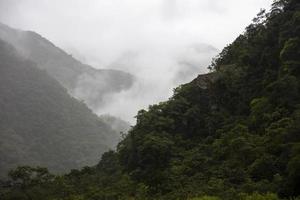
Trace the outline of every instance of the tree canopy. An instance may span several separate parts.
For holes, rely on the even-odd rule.
[[[270,12],[261,11],[241,35],[215,58],[210,67],[211,74],[201,75],[191,82],[180,86],[174,90],[174,94],[168,101],[150,106],[148,110],[140,110],[137,115],[137,123],[119,144],[117,150],[105,153],[97,166],[73,171],[68,174],[46,182],[52,186],[28,186],[28,191],[40,187],[46,190],[45,199],[166,199],[216,200],[220,199],[261,200],[296,199],[300,194],[300,78],[299,67],[300,59],[300,3],[296,0],[279,0],[274,2]],[[21,189],[14,185],[2,191],[4,199],[17,199]],[[24,200],[27,193],[23,192]],[[60,189],[55,189],[61,183]]]

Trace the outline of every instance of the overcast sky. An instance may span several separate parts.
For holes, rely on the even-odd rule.
[[[57,45],[81,60],[98,68],[115,68],[130,72],[139,78],[139,83],[130,90],[109,98],[111,104],[104,109],[95,111],[99,114],[107,112],[131,121],[138,109],[145,108],[148,104],[152,104],[165,99],[170,96],[172,88],[179,84],[190,80],[198,74],[207,72],[206,68],[212,57],[216,55],[212,47],[220,50],[235,39],[251,21],[261,8],[269,9],[272,0],[0,0],[0,21],[13,27],[37,32]],[[180,65],[180,61],[188,61],[197,66],[196,72],[186,79],[178,76],[184,66]]]

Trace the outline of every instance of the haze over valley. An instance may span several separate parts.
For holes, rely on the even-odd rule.
[[[79,61],[98,69],[115,69],[133,75],[129,78],[124,76],[117,79],[111,80],[109,75],[103,73],[95,79],[86,73],[77,78],[77,85],[72,86],[72,95],[85,101],[90,108],[99,115],[108,114],[119,117],[134,126],[135,122],[134,117],[139,110],[157,102],[166,100],[172,95],[173,89],[180,84],[190,81],[198,75],[208,72],[207,68],[211,61],[223,47],[237,37],[261,8],[268,8],[272,1],[249,0],[245,3],[241,1],[229,0],[225,2],[221,1],[173,0],[158,0],[141,2],[136,0],[119,1],[115,0],[110,2],[93,0],[88,2],[82,0],[70,1],[62,1],[56,0],[52,1],[16,0],[1,0],[0,5],[2,9],[0,13],[0,21],[12,27],[26,31],[30,30],[35,32]],[[68,72],[68,77],[61,77],[61,82],[72,82],[72,73]],[[66,74],[58,70],[56,76],[62,76]],[[54,69],[60,67],[53,62]],[[121,84],[117,80],[124,80]]]
[[[0,200],[300,200],[300,0],[77,0],[0,0]]]

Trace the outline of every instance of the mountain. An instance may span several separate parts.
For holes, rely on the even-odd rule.
[[[84,100],[89,107],[94,110],[101,108],[105,102],[103,100],[107,94],[116,93],[130,88],[134,81],[134,77],[130,74],[119,70],[103,69],[96,69],[77,60],[65,52],[37,33],[30,31],[24,31],[11,28],[8,26],[0,23],[0,38],[14,46],[21,55],[37,63],[37,67],[41,69],[46,70],[49,75],[53,77],[68,90],[70,94],[79,99]]]
[[[73,168],[78,168],[88,165],[95,165],[101,154],[117,144],[119,133],[111,129],[111,127],[98,117],[83,103],[70,96],[66,89],[44,71],[37,68],[34,63],[21,57],[12,46],[0,39],[0,150],[0,175],[3,176],[11,169],[19,165],[27,165],[48,167],[52,172],[65,172]]]
[[[173,77],[173,82],[177,85],[179,85],[183,83],[189,82],[194,79],[197,74],[206,72],[208,70],[204,68],[204,67],[210,64],[211,60],[211,58],[218,54],[219,52],[216,48],[210,45],[203,43],[198,43],[200,44],[195,44],[185,47],[181,55],[178,59],[177,62],[179,66],[179,68],[175,75],[174,79]]]
[[[125,183],[132,186],[127,191],[127,196],[121,193],[107,195],[130,198],[132,192],[141,200],[143,195],[151,199],[253,199],[257,200],[278,199],[292,199],[300,196],[300,69],[300,3],[296,0],[274,1],[270,12],[261,11],[247,28],[244,33],[237,37],[235,41],[226,47],[222,51],[212,62],[210,74],[200,75],[194,80],[175,89],[174,94],[168,101],[150,106],[148,110],[140,110],[137,116],[137,123],[131,130],[125,139],[119,144],[116,152],[104,155],[95,173],[106,173],[107,178],[117,179],[123,177],[115,173],[110,173],[112,166],[106,163],[116,163],[113,169],[131,178]],[[116,188],[123,182],[117,181],[106,188]]]
[[[19,167],[11,173],[11,180],[6,188],[2,189],[3,199],[58,199],[129,199],[143,200],[147,199],[166,200],[259,200],[300,199],[300,193],[300,4],[299,0],[275,0],[269,12],[261,11],[245,31],[223,50],[210,66],[211,73],[199,76],[189,83],[180,86],[174,90],[174,94],[168,101],[149,106],[148,110],[138,111],[136,124],[119,144],[117,150],[105,152],[97,166],[87,167],[81,170],[75,170],[63,176],[53,178],[46,169]]]
[[[128,132],[130,130],[131,126],[129,123],[117,117],[112,116],[107,114],[99,116],[100,119],[110,125],[112,129],[118,132],[118,133],[122,133],[124,134]]]

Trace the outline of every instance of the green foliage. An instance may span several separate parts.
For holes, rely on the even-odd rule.
[[[207,196],[201,196],[203,197],[199,197],[188,199],[191,200],[221,200],[217,197]]]
[[[271,193],[263,194],[255,193],[251,195],[240,195],[242,196],[241,199],[242,200],[279,200],[279,199],[276,194]]]
[[[300,195],[300,135],[300,113],[299,60],[298,52],[299,44],[299,0],[279,0],[274,2],[271,11],[267,13],[262,11],[246,29],[245,33],[241,35],[231,44],[224,49],[211,65],[212,73],[205,75],[201,75],[191,82],[174,89],[174,95],[168,101],[150,106],[148,110],[141,110],[137,115],[137,123],[119,144],[116,152],[106,152],[97,166],[74,171],[62,177],[64,187],[70,189],[64,198],[61,193],[51,189],[54,199],[77,197],[85,199],[163,199],[244,200],[265,200],[294,199]],[[6,194],[11,194],[17,186],[12,186]],[[54,179],[50,185],[62,184]]]

